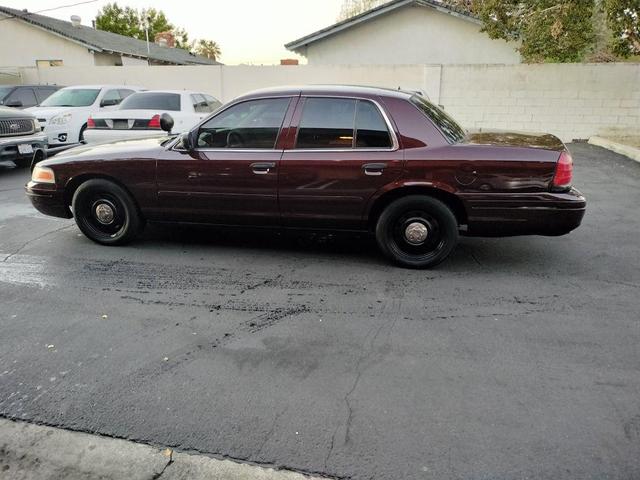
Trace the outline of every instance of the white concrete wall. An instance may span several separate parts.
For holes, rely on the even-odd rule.
[[[557,64],[502,66],[450,66],[443,69],[440,101],[455,118],[467,127],[546,131],[556,134],[565,140],[586,139],[594,135],[605,136],[640,136],[640,64],[620,63],[616,64]]]
[[[19,20],[11,19],[0,22],[0,66],[35,66],[37,60],[63,60],[65,66],[87,66],[94,65],[94,58],[87,48],[57,36],[35,26],[28,25]],[[8,18],[1,14],[0,18]]]
[[[225,102],[251,90],[273,86],[301,84],[358,84],[418,90],[425,88],[425,71],[432,70],[436,73],[430,76],[433,91],[437,88],[440,75],[440,66],[426,67],[422,65],[372,67],[364,66],[323,66],[319,67],[305,66],[164,66],[82,67],[72,68],[63,67],[44,69],[22,69],[24,82],[51,83],[67,85],[101,83],[113,83],[139,85],[152,89],[168,88],[196,90],[211,94]]]
[[[225,102],[247,91],[270,86],[304,84],[357,84],[425,91],[435,103],[441,104],[466,128],[494,128],[545,131],[555,134],[566,141],[594,136],[640,137],[640,63],[618,63],[612,64],[480,65],[461,65],[305,66],[194,66],[186,67],[164,66],[88,67],[25,68],[21,69],[23,82],[64,84],[121,83],[156,88],[191,89],[210,93]]]
[[[306,56],[310,65],[361,64],[477,64],[496,63],[515,64],[520,63],[520,56],[516,49],[517,45],[500,40],[493,40],[485,33],[480,32],[480,26],[466,20],[427,7],[413,6],[403,8],[355,26],[311,44],[299,53]]]

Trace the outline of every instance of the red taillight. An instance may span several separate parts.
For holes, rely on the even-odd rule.
[[[571,155],[567,152],[562,152],[559,159],[557,163],[556,170],[553,180],[553,187],[558,188],[566,188],[570,186],[572,181],[573,167],[573,161]]]
[[[148,123],[147,127],[151,129],[159,129],[161,128],[160,123],[160,116],[161,115],[157,114],[152,117]]]
[[[93,117],[89,117],[87,123],[87,128],[92,129],[90,128],[95,128],[95,121],[91,118]]]

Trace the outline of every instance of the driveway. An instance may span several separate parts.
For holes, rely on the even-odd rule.
[[[556,238],[463,239],[451,258],[435,271],[410,271],[389,266],[367,238],[299,239],[268,234],[153,227],[135,245],[118,248],[99,247],[80,235],[73,222],[43,217],[30,207],[22,189],[29,173],[9,168],[0,170],[0,415],[252,462],[353,479],[640,479],[640,164],[594,146],[573,143],[577,185],[590,201],[583,227],[568,236]]]

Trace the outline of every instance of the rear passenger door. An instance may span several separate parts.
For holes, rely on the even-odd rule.
[[[295,137],[290,149],[285,150],[280,164],[279,185],[279,198],[282,222],[287,227],[357,229],[363,228],[363,216],[367,203],[378,190],[400,177],[403,167],[403,157],[394,128],[380,103],[376,99],[336,97],[302,97],[293,119],[290,134]]]

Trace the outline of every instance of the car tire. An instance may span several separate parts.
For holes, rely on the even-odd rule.
[[[80,132],[79,131],[78,142],[81,143],[85,143],[84,137],[84,133],[87,128],[87,124],[86,124],[82,126]]]
[[[441,201],[432,197],[419,195],[413,195],[398,199],[385,208],[378,219],[375,230],[376,240],[381,251],[396,264],[408,268],[422,269],[434,267],[446,259],[458,243],[458,223],[455,216],[449,207]]]
[[[141,231],[144,226],[144,222],[134,201],[127,191],[113,182],[103,179],[92,179],[81,184],[74,193],[72,201],[72,207],[75,220],[79,228],[86,237],[100,244],[110,246],[123,245],[132,241]]]

